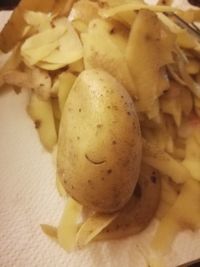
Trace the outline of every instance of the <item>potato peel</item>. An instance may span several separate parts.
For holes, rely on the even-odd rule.
[[[159,204],[160,200],[161,187],[159,173],[155,171],[152,167],[143,164],[141,167],[141,171],[138,183],[133,194],[131,198],[125,206],[119,211],[118,215],[107,227],[103,229],[96,238],[97,240],[108,239],[112,239],[123,238],[130,235],[138,233],[145,229],[150,222],[154,216]]]
[[[95,21],[92,21],[88,31],[88,32],[82,34],[81,37],[83,43],[84,53],[84,63],[86,69],[95,68],[100,68],[108,72],[118,80],[125,86],[129,93],[134,99],[137,98],[137,92],[135,86],[134,81],[131,76],[131,74],[124,56],[118,47],[113,41],[109,35],[105,28],[95,26]],[[113,51],[112,55],[109,51]],[[120,68],[116,68],[116,66],[120,66]]]
[[[27,64],[32,66],[33,65],[37,63],[47,56],[55,49],[59,46],[59,44],[58,39],[62,36],[63,36],[67,29],[63,26],[58,26],[58,27],[50,29],[47,30],[34,35],[26,40],[21,47],[21,53],[22,57]]]
[[[187,169],[180,163],[177,161],[167,153],[161,150],[160,150],[155,146],[144,141],[143,146],[144,152],[143,161],[147,164],[153,167],[158,170],[162,173],[169,176],[173,179],[175,183],[179,184],[183,183],[189,179],[191,178],[191,176]]]
[[[51,24],[52,18],[49,14],[47,14],[40,12],[27,11],[24,15],[24,19],[28,25],[32,27],[39,32],[41,32],[51,28]]]
[[[38,96],[36,94],[32,94],[30,98],[30,101],[28,105],[27,110],[30,116],[33,120],[35,124],[36,129],[37,129],[39,134],[40,140],[43,145],[48,151],[52,151],[57,142],[57,135],[56,131],[52,105],[50,101],[51,100],[43,100]]]
[[[175,204],[171,207],[169,211],[162,219],[154,239],[153,240],[152,245],[155,250],[159,252],[164,253],[169,250],[171,244],[173,240],[177,233],[188,228],[195,230],[200,227],[200,186],[198,182],[192,179],[184,184],[180,194],[176,199]]]
[[[69,22],[67,22],[65,26],[66,27],[65,32],[58,40],[58,43],[57,48],[50,52],[47,56],[42,58],[42,61],[53,64],[55,64],[59,65],[59,69],[60,68],[78,60],[82,58],[83,54],[83,51],[81,43],[79,38],[77,34]]]
[[[76,246],[79,248],[81,248],[85,246],[90,242],[104,229],[118,216],[118,213],[112,214],[99,214],[97,213],[88,218],[80,227],[80,228],[76,236]]]
[[[177,9],[173,7],[161,5],[149,5],[138,3],[137,2],[135,3],[122,4],[115,7],[109,8],[102,8],[99,12],[99,13],[102,17],[107,18],[111,17],[119,13],[130,11],[140,10],[144,9],[156,12],[175,12]]]
[[[73,250],[75,247],[75,242],[76,235],[78,228],[78,220],[80,217],[81,212],[82,208],[80,204],[79,204],[75,201],[73,199],[69,198],[66,203],[66,205],[60,222],[58,228],[57,232],[58,240],[59,244],[67,251]]]
[[[43,232],[49,237],[53,239],[57,240],[57,228],[50,225],[45,224],[41,224],[40,226]]]
[[[17,45],[17,44],[21,39],[23,35],[24,30],[26,26],[26,23],[23,17],[23,16],[27,10],[39,11],[48,13],[52,10],[55,0],[51,0],[45,1],[37,0],[31,1],[33,0],[21,0],[19,4],[14,11],[11,16],[11,17],[7,23],[4,27],[0,34],[0,49],[4,52],[8,52]]]

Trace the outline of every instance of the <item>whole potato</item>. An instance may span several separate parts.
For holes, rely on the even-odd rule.
[[[100,212],[114,212],[124,206],[130,198],[133,192],[138,179],[140,169],[142,145],[140,128],[138,118],[134,107],[134,103],[123,86],[114,78],[108,73],[98,69],[84,70],[77,79],[69,94],[63,111],[63,115],[61,121],[58,145],[57,168],[58,176],[69,195],[83,205]]]

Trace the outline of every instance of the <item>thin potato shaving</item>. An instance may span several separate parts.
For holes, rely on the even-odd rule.
[[[49,237],[53,239],[57,240],[57,228],[46,224],[42,224],[40,225],[43,232]]]
[[[98,13],[99,7],[97,3],[91,1],[85,0],[81,0],[79,1],[78,1],[74,4],[72,12],[74,18],[72,19],[76,20],[79,19],[83,22],[87,24],[92,20],[98,17]]]
[[[64,18],[60,18],[53,21],[53,17],[46,17],[39,14],[34,14],[34,12],[26,13],[26,21],[32,24],[28,24],[36,28],[39,33],[34,34],[25,41],[21,48],[21,54],[25,63],[30,66],[36,65],[44,69],[51,70],[55,70],[63,67],[82,58],[83,54],[83,51],[81,43],[77,33],[76,32],[70,22],[69,22]],[[39,15],[38,21],[38,25],[34,23]]]
[[[57,64],[60,66],[57,68],[60,68],[78,60],[82,58],[82,46],[77,34],[73,28],[70,24],[71,23],[67,23],[66,26],[66,30],[65,34],[61,37],[60,37],[58,41],[58,45],[56,50],[50,52],[46,57],[42,58],[42,61],[53,64]]]
[[[177,53],[178,59],[178,65],[179,71],[184,81],[187,85],[190,90],[191,90],[193,94],[199,98],[200,98],[200,86],[190,75],[187,71],[186,67],[186,63],[189,61],[186,62],[184,54],[183,54],[180,49]]]
[[[169,250],[172,241],[178,232],[189,227],[190,229],[195,230],[199,228],[200,222],[200,193],[199,195],[200,185],[196,181],[192,180],[188,180],[183,186],[181,192],[177,198],[174,205],[170,209],[168,213],[161,219],[161,223],[159,227],[156,235],[153,241],[153,247],[157,250],[162,252],[168,250]]]
[[[109,73],[119,80],[125,87],[134,98],[138,96],[137,95],[134,83],[126,61],[124,56],[121,52],[117,45],[114,43],[105,27],[96,27],[96,23],[105,23],[98,20],[96,21],[92,21],[89,27],[88,32],[81,35],[83,43],[84,53],[84,61],[86,69],[95,68],[101,68]],[[113,51],[113,54],[110,54],[110,51]],[[120,68],[116,68],[116,66],[120,66]]]
[[[57,235],[59,244],[66,250],[69,251],[75,248],[76,235],[78,228],[78,219],[80,218],[81,210],[81,205],[76,202],[72,199],[68,199],[59,225],[57,231]]]
[[[90,217],[81,225],[76,237],[76,243],[78,248],[84,247],[86,245],[90,242],[104,229],[116,218],[118,214],[104,215],[106,214],[95,214]]]
[[[159,207],[157,211],[156,216],[157,218],[161,219],[167,214],[169,210],[174,204],[178,196],[179,191],[180,193],[180,188],[177,189],[177,186],[175,186],[176,184],[171,181],[169,177],[165,176],[162,176],[161,183],[162,190],[161,191],[161,199]]]
[[[144,164],[143,163],[141,170],[139,180],[134,193],[131,198],[128,202],[121,210],[116,218],[97,236],[96,240],[107,239],[111,239],[122,238],[128,236],[132,234],[136,234],[143,230],[149,223],[154,215],[156,210],[157,210],[160,199],[160,178],[158,172],[153,168]],[[149,197],[151,194],[151,198]]]
[[[51,100],[43,100],[38,96],[36,94],[32,94],[30,98],[30,101],[27,108],[28,112],[30,116],[33,120],[35,125],[35,127],[38,131],[40,139],[45,148],[49,151],[52,151],[54,146],[56,145],[57,139],[57,135],[56,131],[54,118],[53,113],[52,105],[50,101]]]
[[[162,26],[160,22],[154,13],[150,11],[146,10],[142,10],[137,17],[132,27],[130,34],[126,52],[126,57],[128,64],[130,70],[134,81],[137,92],[138,99],[137,103],[137,107],[139,111],[147,112],[151,118],[156,116],[152,112],[152,107],[154,106],[156,99],[168,88],[164,87],[159,87],[160,84],[159,81],[161,74],[161,67],[168,64],[172,61],[173,39],[174,39],[171,33],[162,33]],[[157,53],[160,53],[160,57],[156,57]],[[144,79],[144,74],[147,79]],[[163,34],[166,37],[162,37]]]
[[[51,28],[51,23],[52,17],[47,14],[40,12],[27,11],[24,16],[24,18],[27,24],[30,26],[35,30],[39,32],[41,32],[43,31]]]
[[[99,12],[101,16],[106,18],[111,17],[119,13],[125,12],[128,11],[133,11],[138,10],[147,9],[151,11],[158,12],[173,12],[177,9],[169,6],[155,5],[147,5],[139,3],[138,4],[136,0],[136,3],[126,4],[127,3],[111,8],[105,8],[100,10]]]
[[[157,169],[162,173],[169,176],[173,179],[175,183],[179,184],[183,183],[189,179],[190,179],[191,175],[190,174],[184,166],[164,151],[160,150],[155,146],[152,145],[145,142],[144,145],[144,152],[143,161],[147,164]]]
[[[38,34],[34,35],[25,41],[21,48],[21,54],[27,64],[32,65],[33,65],[40,61],[47,56],[55,49],[59,46],[58,39],[63,36],[66,30],[64,26],[63,24],[63,26],[59,26],[55,28],[49,29]]]

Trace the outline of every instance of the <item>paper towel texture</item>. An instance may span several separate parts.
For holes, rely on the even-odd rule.
[[[155,222],[140,235],[116,241],[108,242],[100,242],[89,246],[83,250],[71,253],[67,253],[60,248],[57,244],[49,239],[41,232],[39,223],[48,223],[57,226],[63,207],[63,201],[58,195],[55,186],[55,168],[52,160],[52,156],[43,149],[39,141],[36,131],[32,122],[26,112],[26,106],[28,95],[25,91],[21,94],[17,95],[12,91],[8,90],[0,93],[0,267],[7,267],[83,267],[146,267],[147,265],[143,256],[149,249],[149,242],[155,229]],[[174,243],[172,252],[166,258],[167,266],[174,267],[180,263],[200,257],[200,234],[194,233],[188,231],[179,235],[176,239]],[[0,12],[1,24],[7,15]]]

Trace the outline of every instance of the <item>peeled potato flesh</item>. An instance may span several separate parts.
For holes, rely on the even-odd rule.
[[[90,242],[105,228],[116,218],[118,214],[117,213],[109,214],[100,214],[96,213],[90,217],[81,225],[76,237],[76,244],[78,248],[84,247],[85,246]]]
[[[191,175],[187,169],[178,161],[171,156],[166,152],[165,151],[160,149],[155,145],[153,145],[147,142],[144,142],[143,151],[144,154],[143,159],[144,162],[149,165],[160,171],[163,174],[171,177],[174,182],[178,184],[181,184],[191,178]]]
[[[63,36],[59,36],[57,49],[55,49],[45,57],[44,56],[42,60],[48,63],[56,64],[60,64],[59,68],[76,61],[82,58],[83,54],[83,51],[81,43],[77,33],[75,31],[72,25],[68,22],[64,20],[63,26],[64,25],[66,29],[66,30]]]
[[[35,94],[32,94],[27,109],[30,116],[34,122],[35,126],[38,131],[41,142],[45,148],[49,151],[52,151],[57,142],[57,136],[54,119],[52,106],[50,100],[43,100]]]
[[[80,218],[82,207],[77,202],[70,198],[66,200],[66,202],[64,211],[57,230],[57,235],[59,244],[66,250],[69,251],[73,249],[74,249],[75,245],[77,229],[78,229],[78,219]]]
[[[174,38],[173,34],[170,32],[163,32],[162,25],[154,12],[147,10],[141,10],[135,20],[133,24],[130,32],[129,39],[126,51],[126,59],[135,84],[137,91],[138,100],[137,104],[138,110],[149,113],[154,106],[156,101],[166,88],[166,84],[160,83],[161,78],[163,75],[163,71],[162,67],[171,62],[172,62],[172,55],[171,53],[173,48]],[[158,58],[158,54],[160,55]]]
[[[50,29],[51,27],[52,16],[51,16],[48,14],[41,12],[27,11],[24,16],[24,19],[29,26],[35,30],[39,32],[41,32],[45,30]]]
[[[59,26],[54,28],[49,29],[34,35],[29,38],[25,41],[21,47],[21,53],[22,57],[27,64],[29,65],[33,65],[40,61],[51,53],[59,45],[58,40],[61,36],[62,37],[66,30],[66,29],[63,24],[63,26]]]

